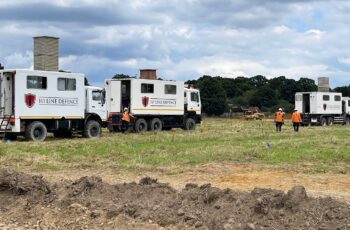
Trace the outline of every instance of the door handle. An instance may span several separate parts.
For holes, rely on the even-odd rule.
[[[95,106],[92,106],[92,108],[95,108]]]

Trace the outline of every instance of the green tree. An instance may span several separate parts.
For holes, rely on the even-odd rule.
[[[306,78],[301,78],[297,81],[298,87],[298,91],[301,92],[308,92],[317,91],[317,85],[316,85],[314,80]]]
[[[211,77],[212,76],[204,76],[197,80],[196,85],[200,90],[201,94],[202,108],[204,113],[205,113],[209,116],[215,115],[217,116],[222,114],[225,112],[227,103],[227,98],[226,93],[219,79]]]
[[[124,74],[116,74],[111,78],[114,79],[129,78],[137,78],[134,76],[132,76]]]
[[[275,90],[271,89],[268,85],[265,85],[257,90],[253,95],[250,101],[250,105],[254,106],[263,107],[271,107],[276,104],[277,100]]]

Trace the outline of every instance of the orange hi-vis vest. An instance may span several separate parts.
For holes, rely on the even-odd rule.
[[[301,121],[301,116],[299,112],[295,112],[292,114],[292,118],[291,118],[293,123],[300,123]]]
[[[130,116],[128,112],[124,112],[122,116],[122,120],[125,121],[130,122]]]
[[[283,112],[279,111],[277,113],[276,111],[275,118],[275,122],[283,122],[284,121],[283,114],[284,116]]]

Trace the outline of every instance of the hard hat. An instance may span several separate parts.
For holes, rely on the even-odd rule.
[[[126,107],[125,106],[124,111],[128,111],[128,108]]]
[[[296,107],[295,109],[294,107],[294,111],[297,111]]]
[[[279,108],[278,111],[282,111],[282,108]]]

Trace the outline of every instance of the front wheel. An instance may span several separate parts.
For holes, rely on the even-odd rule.
[[[346,125],[350,125],[350,118],[348,117],[346,117],[345,120],[344,124]]]
[[[34,121],[27,126],[25,130],[25,136],[26,140],[31,141],[36,141],[38,142],[43,141],[46,139],[47,135],[47,129],[44,123],[43,123],[39,121]]]
[[[196,124],[194,119],[192,118],[188,118],[185,120],[184,129],[187,130],[194,130],[196,128]]]
[[[84,137],[91,138],[97,138],[101,136],[101,127],[100,123],[94,120],[89,120],[85,126],[84,131]]]

